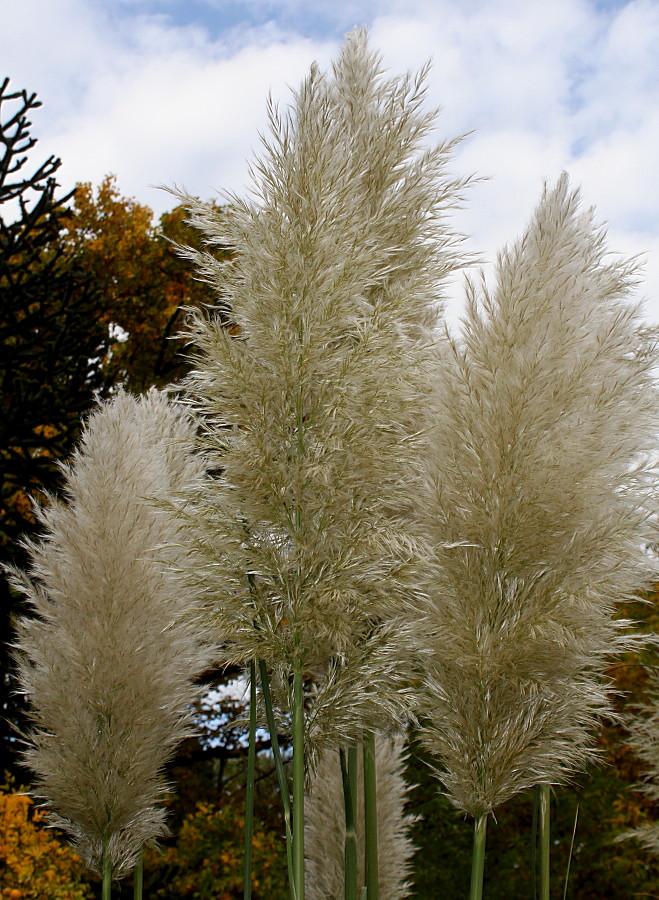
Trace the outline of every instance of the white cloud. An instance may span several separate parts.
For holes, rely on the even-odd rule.
[[[37,62],[30,70],[15,61],[21,54],[1,51],[15,73],[11,84],[37,90],[45,108],[34,115],[34,133],[40,137],[40,153],[54,153],[64,160],[60,175],[67,187],[80,180],[98,182],[110,171],[117,173],[122,190],[161,210],[172,202],[148,185],[177,182],[206,197],[215,188],[240,189],[246,178],[246,156],[258,143],[257,129],[265,126],[265,96],[270,89],[274,96],[287,96],[287,84],[296,84],[316,55],[327,65],[332,48],[280,32],[276,26],[230,32],[213,42],[200,27],[171,27],[163,17],[138,15],[119,20],[78,0],[64,0],[58,12],[70,25],[68,33],[58,18],[51,17],[31,40]],[[38,1],[27,0],[16,23],[17,47],[26,42],[29,23],[37,18]],[[58,42],[46,38],[58,28],[62,37],[76,47],[71,55],[53,51]]]
[[[275,94],[286,94],[285,81],[295,83],[308,64],[309,49],[305,41],[295,45],[277,42],[263,48],[249,45],[229,59],[215,58],[209,52],[200,63],[192,47],[184,47],[149,53],[119,73],[106,74],[95,83],[78,115],[67,122],[65,128],[51,138],[66,162],[66,173],[89,173],[84,176],[98,181],[109,170],[118,172],[123,189],[150,195],[150,202],[162,206],[162,199],[147,190],[150,183],[185,183],[187,188],[206,197],[217,187],[240,189],[246,177],[245,153],[259,142],[255,125],[264,126],[265,95],[271,83]],[[267,76],[272,70],[278,73],[276,80]]]
[[[109,171],[117,172],[120,188],[161,211],[172,199],[147,187],[155,183],[178,183],[203,196],[211,196],[214,187],[242,191],[246,176],[246,160],[258,146],[257,130],[264,127],[266,91],[287,102],[287,84],[297,85],[313,58],[325,67],[338,48],[339,32],[355,22],[370,24],[373,44],[381,49],[391,71],[414,68],[433,55],[429,102],[445,106],[438,128],[442,136],[478,129],[460,148],[454,168],[492,176],[490,181],[472,188],[468,208],[456,218],[457,227],[474,235],[470,245],[492,259],[497,248],[520,233],[540,195],[543,178],[553,181],[564,168],[583,186],[584,200],[610,223],[611,247],[627,253],[648,251],[646,293],[651,297],[650,314],[659,323],[659,181],[655,176],[659,123],[657,106],[659,5],[655,0],[636,0],[603,10],[589,0],[469,0],[458,5],[450,0],[324,1],[309,7],[300,0],[236,2],[207,1],[208,15],[191,22],[176,15],[184,8],[171,0],[133,2],[68,0],[25,0],[12,6],[10,26],[0,36],[0,51],[14,86],[37,90],[45,107],[33,116],[34,134],[42,139],[37,152],[61,155],[65,180],[99,180]]]
[[[659,144],[659,112],[657,108],[659,4],[641,1],[607,11],[597,11],[592,3],[564,0],[551,4],[510,0],[456,5],[448,2],[431,4],[418,0],[414,15],[390,14],[377,19],[372,34],[394,69],[403,69],[432,54],[434,62],[429,98],[445,107],[439,126],[444,134],[476,129],[459,150],[457,169],[490,176],[489,182],[473,187],[468,207],[457,219],[460,229],[473,236],[468,248],[479,249],[490,262],[500,247],[520,234],[539,198],[544,179],[552,183],[563,169],[568,171],[576,184],[582,185],[585,204],[596,205],[598,218],[608,220],[611,249],[628,254],[647,253],[643,293],[648,297],[648,315],[659,323],[659,181],[656,177],[656,148]],[[450,309],[454,317],[460,308],[460,288],[455,287]]]

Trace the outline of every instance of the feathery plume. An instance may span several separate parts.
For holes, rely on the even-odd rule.
[[[613,656],[630,645],[625,622],[615,619],[616,603],[647,587],[656,574],[643,546],[653,537],[650,517],[656,507],[657,392],[652,372],[657,350],[645,340],[638,308],[627,302],[636,278],[634,263],[606,256],[604,231],[594,227],[592,213],[579,211],[579,196],[563,174],[553,191],[547,189],[523,238],[499,256],[493,293],[483,287],[480,306],[475,285],[469,284],[463,346],[448,338],[435,401],[437,420],[430,471],[429,532],[436,549],[431,630],[423,640],[430,646],[424,702],[426,744],[440,762],[439,776],[455,806],[478,818],[528,786],[561,782],[584,765],[592,750],[592,733],[600,716],[610,713],[610,686],[603,672]]]
[[[21,688],[30,698],[33,727],[27,738],[26,762],[36,775],[36,792],[45,799],[52,823],[66,830],[89,866],[100,873],[104,854],[109,854],[116,878],[130,870],[143,844],[165,833],[165,812],[159,805],[166,788],[161,769],[178,743],[191,732],[193,702],[198,692],[192,679],[208,665],[209,650],[195,608],[195,599],[179,571],[188,553],[179,548],[181,527],[164,505],[172,495],[198,486],[204,474],[204,458],[192,454],[194,431],[190,418],[154,389],[138,400],[122,392],[90,416],[79,445],[65,471],[65,503],[52,497],[39,516],[45,532],[40,542],[27,544],[31,561],[30,572],[13,571],[13,583],[28,599],[35,617],[24,617],[18,627],[17,655]]]
[[[342,778],[339,756],[336,751],[323,751],[313,776],[305,803],[306,900],[334,900],[344,895],[344,855],[345,825]],[[402,900],[410,894],[408,880],[412,856],[415,850],[408,832],[415,818],[404,811],[405,801],[409,787],[404,780],[403,769],[405,757],[403,739],[399,736],[393,737],[377,735],[376,746],[379,871],[379,900]],[[363,773],[360,753],[359,762],[357,807],[358,897],[364,882],[364,810]]]
[[[442,280],[464,262],[445,220],[467,181],[450,178],[445,171],[456,140],[425,151],[420,145],[434,123],[434,113],[422,112],[424,69],[418,77],[384,78],[379,56],[369,50],[364,30],[351,32],[330,77],[313,66],[287,114],[269,106],[271,136],[253,167],[253,200],[234,198],[223,212],[180,193],[210,250],[201,254],[181,247],[231,312],[236,327],[226,330],[212,314],[194,313],[191,322],[196,368],[187,383],[191,402],[202,422],[201,447],[216,456],[221,472],[197,499],[201,545],[209,563],[199,576],[213,598],[227,661],[245,665],[253,658],[265,660],[277,685],[288,691],[291,670],[303,671],[317,691],[307,719],[308,737],[322,743],[353,738],[410,708],[409,683],[401,674],[400,649],[412,630],[400,615],[417,591],[412,571],[421,551],[401,511],[408,507],[429,383],[431,332],[439,316]],[[230,265],[217,262],[210,251],[217,246],[234,248]]]

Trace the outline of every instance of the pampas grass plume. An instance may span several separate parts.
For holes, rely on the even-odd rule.
[[[581,211],[579,197],[564,174],[553,189],[547,189],[523,238],[499,255],[493,291],[470,285],[462,343],[447,338],[435,402],[436,424],[430,472],[429,535],[436,548],[430,632],[421,639],[433,652],[428,659],[424,711],[427,716],[426,743],[439,761],[438,774],[456,807],[478,817],[534,784],[559,784],[584,765],[592,753],[594,731],[601,716],[611,713],[610,688],[604,672],[613,657],[634,642],[616,613],[618,603],[649,586],[657,572],[644,547],[655,539],[656,467],[659,401],[652,369],[657,363],[656,348],[646,341],[638,308],[628,300],[637,278],[634,264],[607,254],[604,232],[594,226],[592,212]]]
[[[414,479],[430,381],[432,330],[438,318],[443,280],[464,262],[446,218],[458,201],[465,182],[446,175],[455,140],[427,150],[421,144],[433,125],[434,114],[422,111],[424,76],[385,79],[379,57],[369,49],[363,29],[350,33],[330,76],[313,66],[286,113],[270,104],[270,133],[262,157],[254,163],[252,200],[230,197],[231,205],[222,211],[182,194],[192,224],[202,231],[209,253],[182,248],[230,311],[236,327],[225,329],[212,313],[194,313],[191,322],[195,367],[186,387],[202,423],[201,447],[215,455],[222,472],[197,499],[200,545],[208,560],[199,577],[214,601],[217,627],[225,640],[226,661],[246,665],[250,659],[266,660],[275,684],[287,689],[291,670],[303,671],[317,693],[307,721],[310,740],[339,742],[407,714],[412,692],[401,661],[413,630],[400,613],[416,601],[415,567],[425,551],[411,533],[407,509]],[[217,262],[210,251],[218,246],[234,248],[230,265]]]
[[[89,866],[100,873],[104,851],[111,856],[115,877],[127,873],[143,845],[165,833],[165,811],[160,805],[167,787],[161,771],[178,743],[192,731],[191,706],[198,692],[192,681],[208,664],[209,651],[195,608],[195,598],[178,572],[188,554],[179,548],[181,527],[163,504],[176,493],[197,487],[204,473],[203,459],[192,455],[193,429],[190,419],[154,389],[138,400],[123,392],[91,414],[65,475],[64,500],[52,498],[39,515],[44,533],[40,541],[29,544],[30,572],[13,572],[14,585],[26,595],[34,615],[19,621],[17,651],[21,689],[29,696],[32,724],[24,760],[36,775],[36,792],[51,812],[51,822],[66,830]]]

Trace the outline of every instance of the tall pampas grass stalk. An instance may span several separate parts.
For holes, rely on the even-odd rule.
[[[26,738],[25,761],[36,777],[36,793],[44,799],[52,823],[65,830],[88,865],[104,877],[104,898],[110,894],[110,877],[122,877],[137,863],[144,845],[167,833],[162,798],[168,788],[161,770],[179,742],[193,731],[193,703],[199,692],[193,680],[209,663],[209,650],[194,598],[183,574],[190,552],[181,548],[182,526],[164,504],[179,493],[198,487],[204,475],[204,458],[193,454],[194,428],[189,417],[155,390],[138,400],[123,392],[91,414],[70,464],[63,467],[65,479],[63,500],[50,497],[47,507],[38,513],[43,530],[41,541],[28,543],[30,570],[13,572],[13,584],[27,596],[33,615],[19,621],[17,644],[18,673],[21,689],[29,697],[32,728]]]
[[[407,719],[413,689],[404,662],[414,629],[402,613],[418,602],[417,569],[423,567],[426,546],[412,534],[407,516],[421,439],[415,432],[426,420],[432,334],[439,315],[442,281],[464,262],[446,219],[466,182],[445,174],[455,140],[427,150],[421,145],[434,123],[434,114],[423,112],[423,76],[385,79],[379,57],[368,49],[365,31],[351,32],[330,76],[313,67],[285,113],[270,104],[270,135],[253,167],[254,185],[250,201],[229,196],[230,206],[222,211],[179,192],[209,249],[202,253],[181,247],[232,314],[233,327],[225,329],[213,312],[193,312],[190,325],[195,368],[187,383],[190,402],[202,422],[201,446],[216,457],[221,472],[196,499],[200,547],[208,559],[198,578],[212,597],[226,662],[245,666],[261,660],[272,680],[281,727],[292,727],[294,743],[294,863],[298,900],[302,900],[302,738],[311,767],[320,747],[360,741],[364,730]],[[213,248],[229,246],[234,260],[227,266],[214,259]]]
[[[494,289],[470,287],[461,343],[447,337],[434,406],[437,418],[429,477],[428,531],[436,548],[430,633],[420,638],[429,649],[424,688],[425,742],[438,761],[437,774],[454,805],[481,822],[508,798],[533,785],[562,784],[593,757],[593,733],[601,716],[611,714],[611,688],[604,673],[612,658],[635,642],[616,613],[618,603],[650,585],[657,572],[643,548],[652,538],[652,514],[656,506],[656,448],[659,404],[652,369],[657,363],[656,347],[647,341],[638,307],[629,300],[637,278],[635,264],[606,254],[605,237],[563,174],[554,189],[547,189],[523,238],[499,255]]]
[[[307,856],[306,889],[307,900],[337,900],[344,895],[344,849],[346,826],[343,810],[343,789],[340,759],[337,751],[325,751],[321,756],[318,766],[310,781],[305,808],[306,852]],[[403,738],[378,735],[375,744],[375,764],[377,775],[377,802],[379,866],[377,884],[380,900],[402,900],[410,895],[409,875],[414,848],[408,832],[415,819],[404,810],[408,788],[403,773],[405,756]],[[358,771],[355,780],[357,787],[355,809],[357,861],[356,895],[359,899],[367,882],[366,862],[365,793],[363,788],[361,760],[356,756]]]

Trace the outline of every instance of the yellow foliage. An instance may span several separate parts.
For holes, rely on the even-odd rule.
[[[237,900],[243,896],[244,817],[231,805],[218,806],[210,802],[198,802],[194,811],[186,815],[179,830],[176,845],[167,847],[162,853],[148,848],[145,854],[145,872],[152,875],[159,870],[166,873],[166,883],[152,892],[151,896],[165,898],[176,897],[180,900]],[[282,841],[273,832],[265,832],[257,820],[252,843],[253,851],[252,900],[278,900],[286,896],[286,863]]]
[[[91,896],[90,889],[81,879],[83,868],[81,860],[69,846],[59,841],[52,832],[44,827],[45,814],[34,807],[32,799],[26,794],[13,788],[11,782],[0,787],[0,898],[6,900],[85,900]]]

